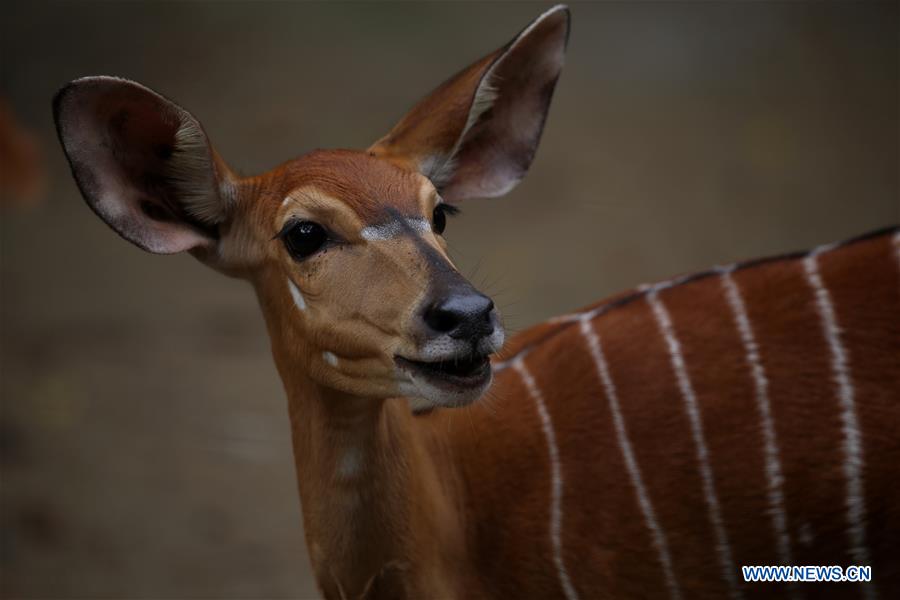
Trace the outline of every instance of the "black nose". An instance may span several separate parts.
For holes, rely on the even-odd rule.
[[[481,294],[472,292],[451,295],[432,304],[424,311],[424,321],[433,330],[440,333],[445,333],[456,339],[475,339],[492,334],[494,328],[491,317],[494,305],[491,299]]]

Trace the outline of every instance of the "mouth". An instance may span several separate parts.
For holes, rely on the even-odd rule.
[[[492,375],[488,355],[472,353],[434,362],[418,361],[396,356],[395,361],[399,367],[405,371],[415,379],[419,379],[432,386],[452,392],[462,392],[483,387],[490,381]]]

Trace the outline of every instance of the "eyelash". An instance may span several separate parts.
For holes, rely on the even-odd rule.
[[[444,212],[446,216],[451,217],[459,215],[461,213],[461,209],[457,206],[448,204],[442,201],[439,205]]]

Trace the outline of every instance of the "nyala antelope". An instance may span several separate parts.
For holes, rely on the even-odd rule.
[[[309,557],[325,598],[710,598],[773,595],[895,597],[900,588],[900,237],[897,228],[797,255],[740,263],[637,289],[531,328],[506,344],[497,308],[453,267],[443,236],[447,218],[465,199],[503,195],[517,184],[532,162],[563,61],[570,24],[565,6],[545,12],[507,44],[443,82],[383,137],[364,150],[316,150],[255,177],[239,177],[214,150],[198,120],[183,108],[138,83],[113,77],[89,77],[70,82],[54,99],[57,130],[81,193],[96,214],[125,239],[152,253],[188,252],[221,273],[247,279],[256,290],[287,397]],[[872,584],[748,584],[742,580],[741,565],[872,565]]]

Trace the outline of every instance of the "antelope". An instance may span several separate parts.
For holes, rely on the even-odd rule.
[[[392,130],[365,150],[316,150],[254,177],[238,176],[215,150],[193,114],[137,82],[111,77],[86,77],[67,84],[54,99],[58,134],[81,193],[94,212],[123,238],[152,253],[189,252],[214,270],[250,281],[256,292],[286,392],[307,547],[319,589],[326,598],[701,598],[817,594],[873,597],[900,592],[900,484],[900,230],[894,228],[809,252],[739,263],[641,287],[530,328],[504,345],[504,330],[495,305],[461,275],[448,257],[443,231],[458,202],[505,194],[519,182],[532,162],[564,59],[570,12],[559,5],[542,14],[508,43],[449,78],[409,111]],[[763,565],[872,565],[873,582],[807,585],[743,583],[740,566]]]

